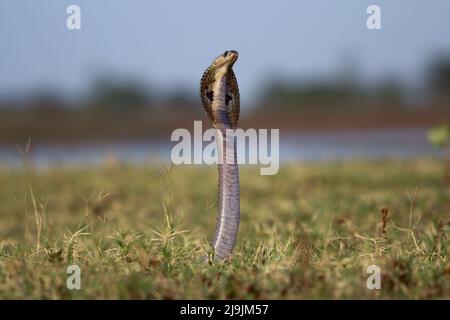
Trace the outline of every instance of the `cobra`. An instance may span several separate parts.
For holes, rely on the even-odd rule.
[[[233,134],[228,134],[231,129],[236,129],[239,117],[240,99],[237,81],[232,68],[238,57],[238,51],[230,50],[217,57],[203,74],[200,86],[200,93],[203,106],[210,121],[217,130],[216,140],[218,147],[219,162],[218,167],[219,176],[218,185],[218,212],[215,233],[212,245],[214,252],[214,259],[221,260],[228,258],[232,252],[237,238],[240,219],[240,199],[239,176],[235,138]]]

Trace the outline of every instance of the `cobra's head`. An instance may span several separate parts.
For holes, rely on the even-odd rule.
[[[212,64],[211,66],[212,66],[217,70],[224,68],[227,69],[231,68],[235,62],[238,58],[238,52],[233,50],[230,50],[226,51],[215,59]]]

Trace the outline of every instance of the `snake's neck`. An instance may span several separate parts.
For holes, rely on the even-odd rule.
[[[219,129],[236,128],[239,117],[239,91],[236,79],[233,71],[231,67],[214,68],[214,66],[210,66],[205,72],[202,78],[200,92],[203,106],[211,122],[215,128]]]
[[[215,81],[213,86],[214,98],[212,102],[211,107],[213,115],[216,120],[215,127],[223,132],[225,134],[226,129],[232,129],[232,124],[229,115],[229,110],[228,105],[229,101],[229,88],[225,74],[221,75],[223,76],[218,76]]]

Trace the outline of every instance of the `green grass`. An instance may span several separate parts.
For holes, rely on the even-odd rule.
[[[241,168],[241,223],[237,245],[232,258],[224,263],[203,264],[200,259],[209,249],[208,244],[213,234],[217,210],[217,170],[212,167],[178,167],[168,170],[158,165],[135,167],[110,163],[98,168],[52,168],[44,171],[0,169],[0,298],[50,299],[109,298],[131,299],[205,299],[254,298],[258,299],[423,298],[450,298],[450,272],[448,252],[450,247],[450,189],[443,184],[441,163],[430,160],[411,161],[355,162],[295,165],[282,167],[276,176],[260,176],[257,168]],[[381,290],[369,290],[366,286],[366,266],[377,264],[382,272]],[[66,267],[76,263],[81,269],[81,290],[68,290],[66,286]],[[389,209],[389,217],[382,228],[381,208]]]

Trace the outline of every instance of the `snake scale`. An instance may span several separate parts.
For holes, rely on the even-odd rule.
[[[217,57],[203,74],[200,86],[200,93],[203,106],[210,121],[217,130],[216,140],[218,148],[219,163],[218,168],[219,173],[218,190],[218,203],[219,207],[214,238],[212,244],[215,259],[222,260],[229,257],[234,247],[238,232],[240,217],[240,199],[239,176],[235,138],[233,134],[226,134],[232,129],[236,129],[239,117],[240,99],[237,81],[232,68],[239,55],[236,51],[230,50]]]

